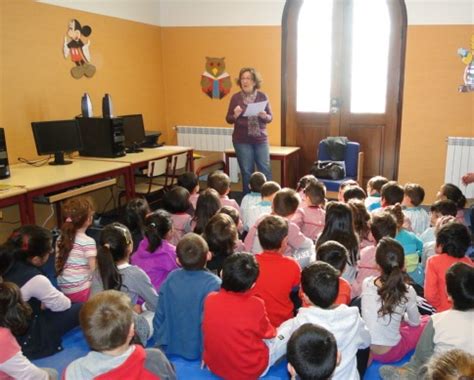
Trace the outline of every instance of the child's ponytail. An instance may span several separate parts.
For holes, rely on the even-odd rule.
[[[379,242],[376,249],[376,263],[380,266],[382,273],[379,278],[381,285],[377,291],[381,299],[381,307],[378,312],[380,316],[389,315],[393,313],[399,304],[407,301],[406,292],[407,294],[406,275],[404,269],[404,251],[402,246],[395,240],[389,237],[383,237]]]
[[[168,232],[172,230],[172,222],[171,215],[166,211],[160,209],[148,215],[145,222],[146,227],[145,230],[145,236],[147,237],[149,245],[148,244],[147,251],[152,253],[159,248],[163,240],[165,239]]]
[[[62,212],[65,218],[61,230],[61,235],[58,240],[57,246],[56,263],[55,262],[56,275],[61,275],[70,253],[73,247],[76,235],[78,229],[84,227],[86,223],[92,215],[93,209],[91,202],[86,198],[81,197],[77,198],[72,198],[65,202],[62,209]]]

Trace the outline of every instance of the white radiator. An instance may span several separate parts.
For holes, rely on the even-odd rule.
[[[474,183],[466,186],[462,183],[461,178],[463,175],[469,172],[474,172],[474,138],[464,137],[448,137],[447,155],[446,159],[445,178],[445,183],[452,183],[459,187],[467,198],[474,198]]]
[[[190,146],[197,150],[206,151],[223,152],[227,149],[233,149],[232,138],[233,128],[217,127],[195,126],[176,126],[177,136],[177,143],[181,146]],[[239,182],[239,167],[236,158],[230,158],[229,163],[229,176],[232,182]]]

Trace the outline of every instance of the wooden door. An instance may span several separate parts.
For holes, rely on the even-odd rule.
[[[364,170],[364,180],[379,174],[395,180],[398,173],[398,162],[405,49],[406,11],[403,0],[324,0],[313,1],[287,0],[283,15],[282,52],[282,144],[301,146],[300,176],[306,174],[316,158],[317,147],[320,140],[328,136],[347,136],[349,140],[359,142],[365,155]],[[364,8],[369,2],[373,8],[368,12]],[[305,29],[301,25],[309,22],[310,27]],[[308,73],[316,78],[306,79]],[[317,95],[312,98],[312,87]],[[322,98],[318,92],[324,92]],[[367,91],[373,88],[374,92]]]

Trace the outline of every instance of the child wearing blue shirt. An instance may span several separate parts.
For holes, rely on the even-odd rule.
[[[190,360],[201,359],[202,347],[201,318],[204,300],[209,293],[220,289],[221,280],[206,269],[206,263],[211,257],[207,243],[201,236],[194,233],[188,233],[181,239],[176,248],[179,264],[183,267],[170,273],[160,287],[158,304],[153,322],[154,332],[154,338],[157,346],[161,346],[167,354],[176,354]]]

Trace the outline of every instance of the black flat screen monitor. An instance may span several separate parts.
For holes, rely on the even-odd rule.
[[[143,118],[141,114],[134,114],[130,115],[117,116],[123,119],[123,128],[125,140],[124,144],[128,153],[143,151],[140,148],[145,140],[145,131],[144,127]]]
[[[53,121],[35,122],[31,122],[36,147],[38,155],[49,155],[54,154],[55,158],[54,161],[49,163],[51,165],[65,165],[73,163],[64,159],[64,154],[82,149],[82,143],[79,126],[76,120],[72,120],[63,120]]]

